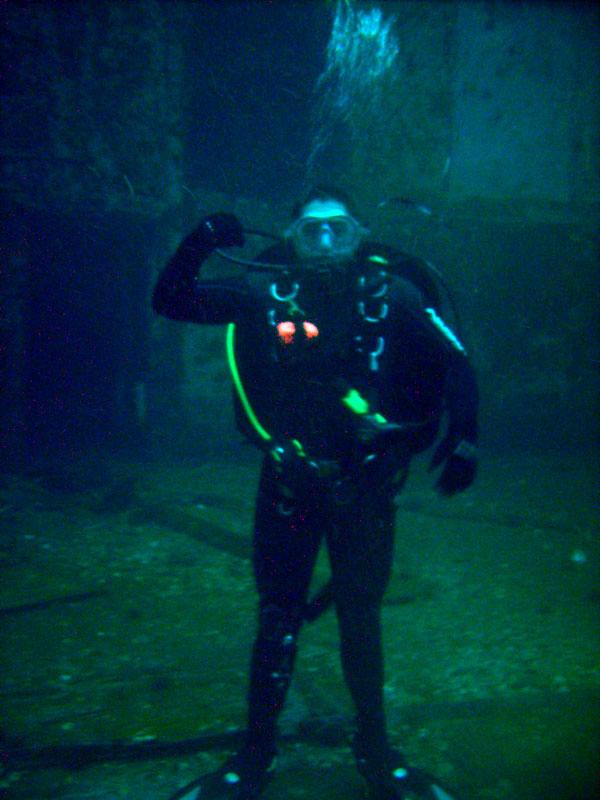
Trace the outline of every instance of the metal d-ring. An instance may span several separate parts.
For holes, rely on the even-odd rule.
[[[377,338],[377,343],[375,351],[369,351],[369,363],[371,371],[377,371],[379,368],[378,360],[379,356],[383,353],[385,342],[384,337],[381,336]]]
[[[293,282],[290,294],[284,295],[279,293],[277,287],[277,282],[272,282],[270,289],[270,293],[273,298],[280,302],[286,302],[293,301],[297,297],[298,293],[300,287],[298,282]]]
[[[359,313],[363,319],[367,322],[372,323],[376,323],[381,321],[386,318],[389,310],[388,304],[386,302],[382,302],[380,306],[378,316],[374,317],[368,316],[365,310],[365,304],[362,300],[357,303]]]

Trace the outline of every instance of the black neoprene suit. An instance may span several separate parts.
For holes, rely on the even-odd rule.
[[[379,297],[381,283],[376,277],[382,264],[373,254],[402,262],[404,257],[378,245],[364,244],[354,265],[332,281],[312,274],[285,280],[280,274],[250,273],[239,279],[198,281],[198,267],[209,254],[192,236],[184,240],[158,280],[153,299],[154,310],[172,319],[203,324],[236,323],[237,361],[243,384],[256,416],[277,442],[298,438],[311,458],[338,461],[343,476],[351,473],[356,462],[356,417],[340,403],[347,386],[354,388],[391,422],[414,423],[395,456],[395,469],[374,483],[367,473],[352,480],[350,502],[339,503],[326,482],[289,488],[269,454],[264,459],[257,501],[254,531],[254,571],[260,600],[258,632],[253,651],[249,693],[248,744],[267,750],[273,749],[276,723],[290,680],[311,577],[320,544],[325,538],[332,570],[334,601],[339,623],[343,672],[357,711],[358,734],[365,747],[376,752],[386,746],[383,694],[383,663],[380,619],[381,603],[390,576],[394,535],[394,498],[411,455],[433,443],[443,411],[448,411],[450,426],[471,443],[476,440],[477,389],[473,372],[465,355],[424,308],[429,305],[413,284],[393,274],[386,279],[387,291]],[[288,257],[285,248],[276,246],[259,258],[279,264]],[[238,424],[249,437],[258,442],[238,403]],[[293,322],[294,335],[287,344],[278,323]],[[292,300],[281,299],[293,292],[293,280],[299,284]],[[359,276],[368,278],[360,289]]]

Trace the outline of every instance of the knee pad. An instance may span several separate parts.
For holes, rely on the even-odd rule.
[[[273,687],[278,697],[283,698],[290,683],[297,649],[296,642],[297,636],[302,620],[302,612],[300,607],[294,607],[287,609],[272,604],[261,607],[259,621],[259,627],[255,653],[259,667],[265,678]]]
[[[298,605],[287,608],[273,604],[261,605],[259,616],[259,628],[258,633],[259,637],[271,643],[290,646],[294,643],[302,623],[302,607]]]

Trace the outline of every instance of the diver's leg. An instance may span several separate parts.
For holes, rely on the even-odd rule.
[[[428,773],[409,766],[402,753],[389,746],[384,711],[383,688],[384,674],[381,629],[381,603],[390,577],[393,552],[395,509],[390,496],[367,497],[363,503],[346,507],[338,514],[336,528],[328,537],[328,541],[334,581],[334,594],[340,630],[342,668],[357,711],[357,730],[353,745],[358,768],[367,783],[370,798],[377,800],[402,800],[409,796],[432,800],[456,800],[455,796]]]
[[[273,773],[276,751],[275,743],[277,719],[282,708],[291,678],[296,652],[296,639],[302,623],[309,583],[318,551],[320,538],[314,515],[303,509],[302,504],[284,499],[278,487],[277,478],[268,461],[263,467],[257,501],[254,538],[254,569],[259,596],[259,624],[252,655],[248,696],[248,726],[244,745],[217,770],[199,778],[178,792],[171,800],[258,800]]]
[[[320,540],[314,509],[308,510],[304,502],[284,498],[280,492],[277,477],[268,463],[263,468],[257,502],[254,537],[254,571],[259,597],[259,611],[258,630],[252,655],[248,696],[248,717],[247,744],[264,751],[274,751],[277,719],[282,709],[291,679],[296,655],[297,639],[302,623],[307,594],[318,551]]]
[[[356,709],[357,723],[356,743],[360,750],[376,755],[385,753],[389,749],[387,737],[383,695],[384,673],[381,622],[381,604],[389,580],[393,555],[394,527],[394,507],[390,497],[383,496],[379,498],[365,498],[362,502],[340,508],[337,516],[335,530],[328,538],[329,551],[333,575],[335,603],[340,633],[342,670]]]
[[[197,779],[176,793],[170,800],[258,800],[273,774],[276,752],[275,742],[277,719],[283,705],[292,674],[296,651],[296,639],[302,623],[309,583],[318,551],[320,538],[314,516],[303,509],[301,504],[285,500],[278,487],[277,478],[267,461],[262,472],[257,501],[254,538],[254,570],[259,596],[259,624],[252,655],[248,696],[248,723],[245,743],[220,768]]]

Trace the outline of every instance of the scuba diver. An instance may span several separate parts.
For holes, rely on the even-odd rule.
[[[198,269],[213,251],[245,244],[244,228],[234,214],[216,213],[208,216],[184,239],[158,279],[153,296],[154,311],[170,319],[201,324],[229,324],[227,337],[238,428],[264,451],[254,519],[253,566],[259,600],[257,631],[250,664],[247,728],[243,745],[221,768],[177,791],[172,800],[254,800],[260,796],[275,770],[277,723],[291,681],[300,630],[305,621],[317,618],[330,603],[334,606],[339,626],[342,671],[357,714],[352,746],[357,767],[373,800],[420,798],[452,800],[453,795],[431,776],[415,768],[389,743],[384,709],[381,604],[392,570],[395,498],[405,482],[411,458],[434,444],[444,421],[444,431],[433,454],[431,469],[441,468],[435,487],[447,497],[468,488],[476,477],[478,387],[463,344],[442,318],[440,292],[426,263],[368,239],[368,230],[359,222],[345,193],[330,187],[316,187],[297,206],[285,235],[253,261],[238,260],[248,266],[244,276],[219,280],[198,280]],[[322,540],[327,544],[332,579],[311,601],[308,597],[310,580]]]

